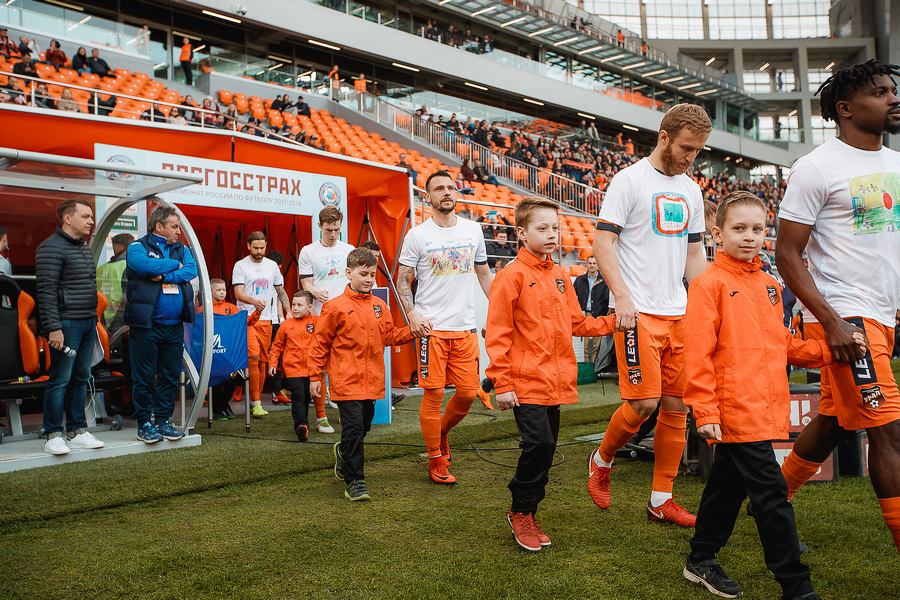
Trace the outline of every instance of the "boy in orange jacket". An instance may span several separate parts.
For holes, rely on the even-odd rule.
[[[490,362],[485,375],[494,382],[497,404],[503,409],[512,408],[522,441],[516,473],[508,486],[512,494],[512,505],[507,517],[516,543],[525,550],[536,552],[551,543],[534,518],[539,503],[543,498],[557,444],[561,404],[577,403],[577,364],[572,343],[572,336],[600,336],[612,334],[615,328],[615,316],[594,318],[585,316],[582,312],[568,274],[553,262],[551,255],[559,243],[558,205],[550,200],[527,198],[516,206],[515,219],[518,238],[524,245],[515,259],[496,275],[490,291],[485,343]]]
[[[371,294],[377,271],[377,261],[371,251],[365,248],[358,248],[351,251],[347,257],[346,273],[349,283],[343,294],[325,303],[316,326],[315,342],[309,358],[310,394],[317,397],[321,395],[324,371],[328,371],[331,397],[338,405],[342,428],[340,441],[334,445],[335,475],[346,482],[345,496],[352,501],[370,500],[364,478],[364,437],[369,430],[374,417],[375,399],[385,397],[384,347],[408,343],[413,337],[408,326],[395,329],[391,315],[385,302]]]
[[[767,565],[781,585],[784,599],[818,599],[810,581],[810,569],[801,562],[793,509],[787,498],[787,485],[775,457],[771,440],[787,439],[789,426],[789,391],[786,364],[818,368],[834,361],[825,342],[796,340],[784,325],[780,283],[762,270],[758,255],[766,234],[766,206],[752,193],[740,191],[728,195],[718,204],[713,237],[723,248],[712,265],[690,284],[685,322],[685,403],[691,407],[701,436],[716,444],[714,461],[701,499],[690,553],[683,571],[684,577],[721,597],[735,598],[743,595],[740,585],[726,574],[715,557],[731,535],[741,505],[748,494],[752,503]],[[866,341],[859,335],[856,342],[865,347]]]
[[[292,316],[280,325],[269,354],[269,373],[272,377],[276,374],[279,360],[283,355],[284,384],[290,392],[292,413],[294,430],[300,442],[308,441],[309,430],[308,413],[309,404],[311,400],[308,361],[309,355],[315,340],[315,327],[318,317],[311,314],[313,295],[308,291],[297,291],[292,298],[291,310]],[[320,400],[324,411],[324,397],[316,398],[316,408],[318,413]]]

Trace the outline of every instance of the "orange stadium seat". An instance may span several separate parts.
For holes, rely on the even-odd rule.
[[[220,89],[218,95],[220,102],[226,106],[232,103],[233,96],[231,91]]]

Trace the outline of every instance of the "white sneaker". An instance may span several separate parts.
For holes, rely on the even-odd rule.
[[[61,435],[50,439],[44,444],[44,452],[56,455],[64,455],[69,453],[70,449]]]
[[[86,431],[69,440],[69,447],[73,449],[96,449],[104,447],[105,443],[99,440],[89,432]]]
[[[335,433],[335,429],[331,426],[327,418],[317,419],[317,432],[322,433],[328,434]]]

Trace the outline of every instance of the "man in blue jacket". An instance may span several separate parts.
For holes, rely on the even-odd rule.
[[[127,251],[125,323],[130,326],[130,347],[132,368],[134,417],[138,424],[138,440],[151,444],[163,440],[178,440],[186,435],[167,422],[174,412],[175,399],[182,362],[184,335],[183,323],[193,323],[194,317],[192,280],[197,276],[197,267],[191,251],[178,241],[181,229],[178,213],[172,207],[158,206],[148,217],[148,234],[130,244]],[[155,427],[151,420],[151,414],[155,415]]]

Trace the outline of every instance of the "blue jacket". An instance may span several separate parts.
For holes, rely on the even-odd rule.
[[[124,315],[125,323],[130,326],[148,328],[154,324],[171,325],[183,322],[194,323],[193,292],[190,281],[197,276],[197,268],[191,251],[179,242],[168,246],[164,238],[151,233],[131,243],[126,253],[126,305]],[[164,283],[176,284],[177,293],[169,294],[162,293]],[[163,276],[162,281],[155,281],[150,278],[159,275]]]

